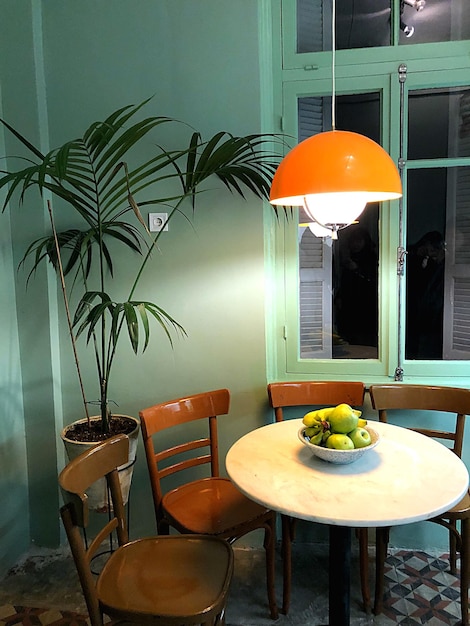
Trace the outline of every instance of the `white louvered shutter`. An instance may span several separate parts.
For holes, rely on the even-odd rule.
[[[470,358],[470,167],[459,167],[449,170],[448,181],[448,193],[446,239],[447,247],[445,277],[444,323],[443,358],[447,360],[461,360]],[[470,98],[464,96],[460,103],[460,114],[453,119],[462,120],[458,135],[458,156],[470,156]]]
[[[322,0],[297,0],[297,53],[318,52],[323,50],[323,4]]]
[[[325,240],[314,236],[308,228],[300,228],[299,266],[300,278],[299,284],[300,334],[300,358],[332,358],[332,298],[331,294],[332,256],[331,239]]]
[[[331,240],[315,237],[308,228],[302,225],[299,229],[299,320],[300,358],[332,358],[332,298],[331,294],[332,274],[332,253]],[[298,110],[298,130],[299,142],[322,131],[324,127],[324,110],[322,98],[304,97],[299,99]],[[304,224],[310,220],[301,208],[299,212],[299,223]]]

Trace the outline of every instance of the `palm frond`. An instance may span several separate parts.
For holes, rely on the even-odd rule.
[[[185,192],[192,197],[193,207],[195,202],[195,195],[198,188],[205,180],[214,175],[219,178],[229,191],[238,193],[243,196],[243,185],[261,198],[268,198],[272,176],[277,166],[272,153],[265,149],[265,145],[277,139],[275,135],[251,135],[247,137],[235,137],[227,133],[221,132],[215,135],[207,143],[202,145],[202,151],[199,156],[188,160],[187,165]],[[191,150],[195,153],[194,139],[192,136]],[[269,154],[269,160],[265,159]]]
[[[84,134],[83,138],[90,150],[94,161],[98,157],[101,152],[109,143],[111,136],[120,130],[127,122],[133,116],[149,102],[151,98],[148,98],[141,103],[136,105],[127,105],[110,114],[103,122],[94,122]]]
[[[76,288],[79,278],[84,292],[77,307],[70,330],[72,342],[82,334],[93,343],[101,392],[101,411],[103,422],[107,420],[107,392],[110,374],[121,332],[127,332],[133,352],[146,351],[149,344],[152,320],[162,331],[172,346],[175,334],[186,335],[184,328],[162,308],[152,302],[134,299],[133,295],[158,240],[158,234],[147,242],[148,233],[141,207],[165,206],[171,219],[177,211],[188,220],[184,203],[189,197],[194,211],[197,196],[207,189],[206,182],[213,176],[229,191],[243,197],[249,192],[262,199],[268,198],[271,181],[279,160],[274,149],[282,139],[276,135],[253,134],[241,138],[221,131],[205,142],[199,132],[191,130],[188,141],[182,149],[167,149],[157,143],[151,156],[140,161],[134,156],[144,139],[149,139],[161,126],[178,120],[161,116],[138,116],[149,99],[139,104],[121,107],[103,120],[91,123],[82,135],[45,154],[4,120],[0,121],[29,153],[30,158],[22,158],[12,171],[0,171],[0,190],[6,189],[3,210],[17,197],[21,206],[31,188],[43,195],[47,192],[59,200],[54,211],[62,210],[64,202],[80,222],[57,234],[51,210],[52,234],[36,239],[28,247],[19,265],[31,262],[28,281],[42,262],[50,262],[62,278],[66,275],[68,288]],[[114,273],[115,244],[143,257],[124,303],[111,300],[107,286]],[[89,277],[99,277],[99,290],[91,291],[88,287]]]
[[[44,156],[40,150],[34,146],[31,142],[12,126],[7,122],[4,119],[0,118],[0,122],[18,139],[18,141],[34,154],[37,158],[43,160]]]
[[[100,236],[98,230],[94,227],[86,230],[70,229],[57,233],[58,246],[62,259],[64,276],[69,275],[71,271],[79,265],[83,268],[83,277],[87,278],[90,274],[92,267],[94,255],[94,251],[98,254],[97,244]],[[20,261],[20,265],[25,265],[28,259],[32,258],[32,268],[29,273],[28,280],[34,273],[42,262],[46,259],[50,261],[56,271],[58,270],[58,258],[55,244],[54,235],[49,235],[31,242]],[[103,236],[112,240],[119,241],[138,254],[142,254],[142,245],[145,243],[141,232],[135,226],[123,221],[113,221],[102,224],[102,232]],[[113,266],[112,257],[107,244],[103,240],[103,253],[109,273],[113,276]]]
[[[117,344],[122,323],[126,326],[129,338],[133,351],[137,354],[142,343],[139,331],[139,319],[144,329],[144,340],[142,348],[142,353],[148,347],[150,333],[148,314],[153,316],[165,333],[171,345],[173,341],[172,332],[178,332],[185,336],[186,331],[178,322],[159,306],[147,301],[128,301],[120,303],[113,302],[105,292],[91,291],[85,294],[79,303],[73,321],[73,326],[78,326],[76,333],[77,337],[87,330],[87,343],[91,340],[105,314],[109,315],[111,325],[110,338],[113,349]]]

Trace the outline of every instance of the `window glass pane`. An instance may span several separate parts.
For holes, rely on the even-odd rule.
[[[400,44],[409,44],[458,41],[470,38],[470,3],[466,0],[402,0],[400,18]]]
[[[336,335],[333,347],[333,358],[378,358],[378,205],[368,205],[359,219],[359,223],[353,224],[339,232],[338,241],[334,242],[333,279],[334,288],[333,325]]]
[[[339,231],[338,240],[319,237],[309,225],[308,218],[303,211],[299,212],[298,248],[299,260],[299,306],[300,358],[362,359],[378,357],[378,205],[368,205],[357,223]],[[359,132],[370,137],[376,141],[380,140],[380,95],[375,93],[341,96],[336,98],[336,125],[338,129]],[[299,140],[331,128],[331,97],[304,97],[298,99]]]
[[[391,17],[393,4],[400,11],[399,24],[399,45],[423,43],[446,42],[470,39],[470,2],[466,0],[395,0],[395,4],[390,0],[338,0],[336,4],[336,46],[337,50],[346,49],[391,46]],[[324,0],[296,0],[297,14],[297,53],[303,53],[331,50],[331,2]]]
[[[461,157],[470,156],[470,142],[467,138],[470,134],[470,91],[467,86],[461,88],[437,89],[413,91],[409,93],[408,107],[408,159]]]
[[[415,360],[457,360],[470,358],[470,168],[466,167],[411,170],[408,175],[407,194],[406,317],[406,337],[405,358]]]
[[[336,50],[360,48],[390,45],[391,0],[342,0],[336,3]],[[316,52],[324,50],[331,50],[331,35],[332,25],[331,2],[323,0],[297,0],[297,52]]]

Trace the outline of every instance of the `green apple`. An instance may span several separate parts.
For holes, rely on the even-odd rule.
[[[371,441],[370,433],[366,429],[361,427],[358,427],[351,432],[350,432],[348,436],[352,441],[355,448],[361,448],[370,445]]]
[[[354,443],[348,435],[344,434],[338,434],[331,434],[326,441],[326,447],[329,448],[341,450],[349,450],[354,449]]]
[[[331,428],[331,432],[334,433],[347,434],[357,428],[359,418],[356,412],[347,404],[340,404],[334,408],[328,419]]]

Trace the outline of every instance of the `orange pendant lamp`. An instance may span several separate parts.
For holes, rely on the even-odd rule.
[[[288,153],[281,162],[273,179],[270,194],[270,202],[275,205],[290,206],[303,206],[307,214],[317,223],[334,231],[351,223],[358,217],[368,203],[396,199],[402,195],[402,187],[399,173],[392,159],[382,147],[367,137],[360,134],[347,131],[333,130],[315,135],[303,141]]]
[[[335,130],[335,29],[336,1],[332,0],[332,126],[333,130],[317,134],[303,141],[291,150],[283,159],[277,169],[272,182],[270,193],[270,203],[274,205],[289,206],[303,206],[307,214],[319,228],[318,232],[331,234],[332,238],[337,238],[337,231],[355,221],[364,209],[367,203],[397,199],[402,195],[402,185],[398,170],[388,153],[378,144],[366,136],[354,132]]]

